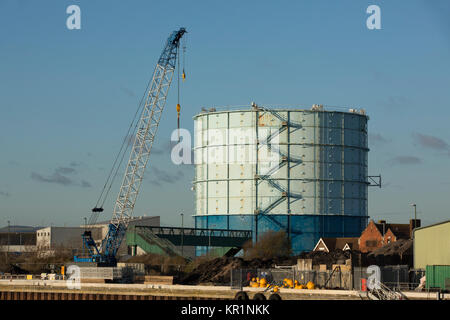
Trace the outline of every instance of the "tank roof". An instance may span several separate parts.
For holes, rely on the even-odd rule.
[[[275,106],[267,107],[263,106],[259,106],[255,105],[237,106],[225,106],[206,108],[202,107],[200,112],[192,118],[194,119],[203,115],[210,114],[230,113],[239,112],[269,111],[280,112],[327,112],[334,113],[355,114],[353,115],[368,117],[364,109],[360,108],[361,109],[342,107],[332,106],[314,105],[310,108],[305,107],[301,106]]]

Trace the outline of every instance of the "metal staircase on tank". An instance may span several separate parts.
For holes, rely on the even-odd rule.
[[[282,229],[286,228],[281,223],[272,217],[268,213],[282,202],[287,199],[293,198],[295,202],[303,197],[298,193],[289,192],[280,184],[271,176],[274,174],[287,164],[291,163],[295,163],[299,164],[303,162],[302,159],[294,157],[284,153],[278,148],[277,148],[270,143],[275,137],[279,136],[282,132],[287,130],[289,127],[298,129],[303,128],[301,124],[289,121],[279,113],[274,110],[259,107],[259,110],[270,113],[282,122],[280,128],[266,137],[266,139],[258,144],[258,149],[261,148],[261,145],[266,146],[270,152],[274,151],[280,155],[280,159],[279,163],[264,174],[256,176],[258,185],[262,181],[266,181],[273,187],[281,192],[281,196],[266,207],[262,209],[257,210],[258,215],[261,215],[269,219]]]

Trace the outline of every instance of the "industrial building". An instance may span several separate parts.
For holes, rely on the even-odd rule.
[[[101,239],[102,229],[101,227],[88,228],[80,227],[56,227],[52,226],[50,227],[43,228],[36,231],[36,246],[37,250],[41,253],[49,254],[53,252],[58,249],[69,249],[69,250],[82,248],[82,239],[81,234],[86,230],[92,231],[94,239]]]
[[[78,227],[54,227],[54,226],[38,229],[36,232],[36,247],[38,251],[47,254],[51,254],[57,249],[81,250],[83,246],[82,237],[83,232],[87,230],[92,232],[92,237],[98,246],[101,247],[102,241],[105,237],[108,231],[109,222],[104,221],[91,225],[82,225]],[[130,226],[145,225],[160,226],[160,216],[139,216],[131,218],[130,222]],[[123,255],[127,254],[128,250],[126,240],[124,240],[119,247],[118,254]]]
[[[315,105],[310,109],[286,109],[262,108],[253,103],[251,108],[219,111],[215,109],[205,110],[194,117],[195,127],[195,181],[196,203],[195,224],[197,228],[253,230],[253,240],[268,230],[285,230],[290,237],[294,254],[312,250],[321,237],[359,237],[366,226],[368,217],[367,208],[368,168],[367,124],[368,120],[364,110],[351,109],[345,112],[324,109],[322,105]],[[198,254],[203,254],[206,248],[198,248]]]
[[[14,225],[0,228],[0,252],[12,252],[17,253],[32,252],[36,250],[36,231],[40,227],[21,226]]]
[[[414,269],[425,269],[427,265],[431,266],[442,265],[450,266],[450,220],[419,228],[414,231],[414,240],[413,244],[414,258]]]

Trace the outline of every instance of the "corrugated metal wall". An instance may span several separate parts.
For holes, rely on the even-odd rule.
[[[426,227],[416,229],[414,233],[414,267],[417,269],[425,269],[427,265],[450,265],[450,221]]]

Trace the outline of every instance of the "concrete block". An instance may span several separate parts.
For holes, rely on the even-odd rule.
[[[87,278],[83,279],[84,278],[80,279],[80,283],[92,283],[101,284],[105,283],[105,279],[99,279]]]
[[[173,283],[173,276],[156,276],[146,275],[144,278],[144,284],[163,284],[172,285]]]
[[[312,267],[312,259],[298,259],[297,262],[297,267],[299,271],[308,271],[313,270]]]
[[[332,269],[333,271],[336,267],[340,267],[342,273],[343,272],[347,272],[351,271],[351,267],[350,265],[338,264],[334,264],[332,265]]]

